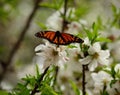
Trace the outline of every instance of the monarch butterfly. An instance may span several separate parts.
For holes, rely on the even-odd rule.
[[[50,42],[59,46],[60,45],[67,45],[71,43],[83,43],[84,41],[78,37],[75,36],[71,34],[65,33],[61,33],[58,31],[54,32],[56,31],[42,31],[38,32],[34,35],[37,37],[46,39]]]

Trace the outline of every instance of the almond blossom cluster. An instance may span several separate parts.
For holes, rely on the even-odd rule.
[[[82,26],[84,25],[84,26],[88,27],[87,21],[81,19],[77,21],[71,21],[71,22],[67,24],[67,28],[63,31],[71,34],[75,34],[84,33],[83,35],[84,43],[82,44],[74,44],[74,43],[67,46],[63,46],[57,47],[56,46],[52,44],[47,42],[43,45],[44,44],[41,44],[35,48],[36,54],[44,59],[43,66],[44,69],[49,66],[54,65],[58,65],[60,69],[58,73],[57,79],[58,83],[57,83],[59,86],[64,95],[73,95],[74,91],[71,90],[70,80],[72,80],[76,85],[80,92],[81,94],[82,92],[82,65],[86,65],[88,68],[86,71],[86,89],[87,95],[119,95],[120,93],[120,62],[119,64],[120,59],[119,54],[120,56],[120,50],[119,43],[120,45],[120,40],[115,40],[112,42],[106,43],[99,41],[99,40],[92,43],[90,39],[85,35],[84,30]],[[61,31],[63,20],[60,14],[64,11],[63,10],[62,8],[61,10],[54,13],[47,19],[46,26],[50,29],[57,31]],[[108,40],[111,36],[116,39],[120,37],[120,35],[116,35],[120,31],[120,29],[115,28],[117,29],[111,29],[112,32],[108,34],[107,29],[105,30],[104,31]],[[66,17],[69,15],[69,12],[73,12],[71,17],[75,17],[74,13],[76,9],[69,8],[71,9],[68,9]],[[103,49],[104,44],[105,44],[107,48]],[[99,36],[103,36],[102,32],[101,35],[96,35]],[[117,30],[118,31],[117,33],[113,33]],[[85,51],[85,47],[86,45],[87,49]]]

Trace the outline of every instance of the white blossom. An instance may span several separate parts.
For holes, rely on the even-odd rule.
[[[94,71],[94,70],[98,65],[98,63],[102,65],[108,65],[109,64],[109,60],[108,59],[110,55],[109,50],[101,50],[100,44],[101,43],[97,42],[95,43],[91,46],[90,47],[88,50],[88,54],[90,54],[84,58],[79,60],[82,64],[90,64],[88,66],[90,71]]]
[[[99,93],[100,91],[101,90],[102,90],[105,85],[108,86],[109,86],[110,83],[113,78],[112,78],[110,74],[109,74],[104,71],[100,71],[97,73],[92,73],[91,75],[94,82],[94,86],[95,90],[94,91],[95,93]]]
[[[62,19],[60,16],[60,12],[58,11],[54,13],[47,19],[46,23],[46,27],[47,25],[48,29],[52,29],[61,31],[62,25],[63,20]]]
[[[90,46],[90,41],[88,37],[84,38],[84,43],[82,44],[89,46]]]
[[[106,89],[109,94],[110,95],[120,95],[120,91],[119,93],[120,89],[120,84],[118,80],[116,83],[112,84],[112,87],[108,86],[107,89]],[[118,91],[118,92],[117,93],[117,91]]]
[[[62,31],[63,19],[61,15],[61,13],[65,12],[64,11],[62,7],[59,11],[57,11],[50,16],[47,20],[46,23],[46,27],[47,25],[48,29],[52,30],[50,29],[57,31],[55,30],[60,31]],[[84,23],[85,25],[86,21],[84,20],[79,20],[81,21],[76,22],[78,21],[72,21],[67,23],[67,28],[63,31],[65,32],[75,34],[79,32],[81,32],[82,26],[80,25]],[[75,14],[73,13],[75,13],[75,9],[73,8],[69,8],[66,13],[66,19],[67,17],[74,18],[75,18]]]
[[[47,20],[46,25],[49,29],[53,29],[59,31],[63,30],[62,29],[63,19],[61,15],[62,12],[63,14],[64,10],[62,7],[59,11],[57,11],[50,16]],[[70,14],[72,18],[75,17],[74,13],[75,9],[73,8],[69,8],[66,13],[66,16],[67,18]]]
[[[52,64],[56,65],[60,65],[68,60],[66,52],[61,50],[61,48],[58,48],[53,45],[46,43],[45,45],[41,44],[35,48],[35,50],[37,53],[35,54],[43,58],[44,62],[43,63],[43,68],[46,68]]]
[[[69,25],[68,23],[68,28],[66,32],[70,33],[75,34],[79,32],[81,32],[81,30],[82,28],[80,23],[76,21],[71,22]]]

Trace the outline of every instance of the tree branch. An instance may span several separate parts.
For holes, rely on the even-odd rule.
[[[47,67],[39,79],[38,78],[39,84],[40,84],[43,79],[43,78],[47,72],[49,68],[50,67]],[[38,87],[38,83],[36,83],[35,86],[30,95],[33,95],[37,92],[39,91],[37,91]]]
[[[55,68],[55,74],[54,83],[53,88],[56,83],[57,78],[59,70],[59,67],[57,65]]]
[[[24,27],[17,41],[13,47],[8,57],[7,63],[6,61],[4,65],[2,65],[3,67],[3,73],[0,77],[0,82],[1,82],[4,76],[9,65],[11,64],[12,60],[20,46],[22,41],[23,41],[25,35],[27,31],[30,26],[30,24],[36,12],[39,7],[39,3],[43,1],[44,0],[37,0],[35,1],[35,5],[33,9],[33,10],[28,18],[28,19],[25,26]]]
[[[67,24],[66,18],[67,6],[68,0],[65,0],[64,5],[64,9],[63,18],[62,31],[63,33],[65,29]]]
[[[31,13],[27,21],[25,26],[22,31],[16,43],[13,47],[13,48],[10,53],[9,56],[7,63],[8,66],[11,62],[15,54],[19,48],[21,44],[21,42],[22,42],[25,35],[27,31],[34,16],[36,12],[39,7],[40,6],[38,6],[41,1],[42,3],[42,0],[36,0],[35,5],[32,12]]]
[[[85,83],[86,79],[85,75],[86,65],[82,65],[82,75],[83,73],[82,80],[82,91],[83,95],[86,95],[86,87],[85,89],[86,81]]]

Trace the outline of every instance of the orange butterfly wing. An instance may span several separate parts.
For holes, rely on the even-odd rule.
[[[42,38],[49,40],[52,44],[53,42],[53,40],[55,36],[55,32],[53,31],[40,31],[42,32],[38,32],[34,35],[37,37]]]
[[[61,33],[61,36],[63,41],[59,41],[62,43],[64,40],[65,43],[63,44],[67,45],[71,43],[83,43],[84,41],[78,37],[71,34],[65,33]]]
[[[44,32],[39,32],[35,34],[36,37],[48,39],[47,40],[54,44],[59,45],[67,45],[71,43],[83,43],[83,40],[71,34],[65,33],[60,33],[58,30],[57,32],[51,31],[42,31]]]

